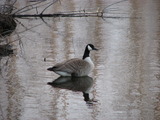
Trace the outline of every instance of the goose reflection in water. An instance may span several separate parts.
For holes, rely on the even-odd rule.
[[[93,78],[89,77],[90,76],[86,76],[84,77],[60,77],[56,79],[52,82],[48,82],[48,84],[52,86],[52,87],[66,89],[74,91],[79,91],[83,92],[83,96],[85,101],[88,102],[97,102],[93,100],[92,101],[89,97],[89,94],[90,90],[93,85]]]

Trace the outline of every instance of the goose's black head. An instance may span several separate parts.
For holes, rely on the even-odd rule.
[[[89,51],[93,50],[97,50],[99,49],[95,48],[93,44],[88,44],[86,47]]]
[[[88,44],[85,49],[83,57],[84,60],[86,57],[89,57],[90,51],[94,50],[98,50],[99,49],[95,48],[93,44]]]

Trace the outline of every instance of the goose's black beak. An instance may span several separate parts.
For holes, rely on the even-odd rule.
[[[98,49],[94,47],[93,50],[99,51],[98,50]]]
[[[46,69],[49,71],[53,71],[53,68],[52,67],[50,68]]]

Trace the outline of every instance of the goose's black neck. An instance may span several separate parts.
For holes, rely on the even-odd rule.
[[[84,58],[89,57],[90,51],[89,52],[87,45],[84,52],[83,59],[86,59]]]

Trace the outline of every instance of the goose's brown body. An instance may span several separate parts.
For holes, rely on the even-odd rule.
[[[89,73],[93,68],[93,63],[90,63],[85,60],[80,59],[76,58],[75,58],[73,59],[72,59],[65,61],[61,63],[56,64],[56,65],[51,68],[50,68],[47,70],[53,71],[58,74],[62,76],[73,76],[71,75],[76,76],[87,76]]]

